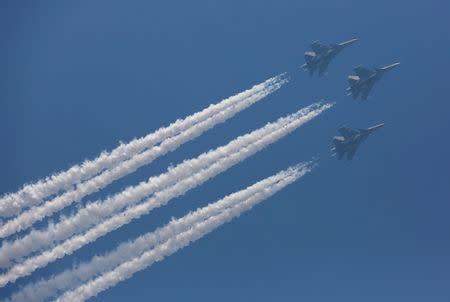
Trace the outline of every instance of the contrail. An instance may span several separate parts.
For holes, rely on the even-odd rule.
[[[86,161],[82,164],[73,166],[68,170],[48,177],[33,184],[25,185],[21,190],[16,193],[11,193],[4,196],[0,199],[0,216],[9,217],[19,214],[21,209],[35,205],[40,204],[45,198],[57,193],[62,190],[67,190],[72,189],[73,185],[96,175],[105,169],[110,169],[120,162],[128,159],[138,154],[144,150],[157,144],[168,138],[186,130],[198,123],[205,120],[218,113],[245,100],[251,99],[247,106],[244,106],[241,110],[258,101],[279,88],[287,81],[286,74],[281,74],[236,95],[226,99],[217,104],[213,104],[201,111],[191,115],[182,120],[178,120],[166,127],[162,127],[155,132],[148,135],[142,138],[136,139],[127,144],[122,144],[110,153],[104,152],[94,160]]]
[[[28,275],[38,268],[46,266],[50,262],[69,254],[85,245],[133,220],[147,214],[153,209],[167,203],[170,199],[181,195],[193,188],[201,184],[232,166],[240,162],[269,145],[283,137],[332,106],[332,104],[325,104],[303,116],[297,117],[302,110],[289,116],[296,116],[289,124],[285,125],[251,144],[243,148],[239,151],[220,160],[208,168],[203,170],[164,190],[156,193],[144,202],[140,204],[127,208],[124,212],[117,214],[97,225],[83,234],[72,237],[50,250],[46,251],[39,255],[29,258],[22,263],[14,266],[4,274],[0,275],[0,286],[4,286],[9,282],[14,282],[17,278]]]
[[[174,253],[180,249],[201,238],[214,230],[220,226],[230,221],[235,217],[239,217],[242,213],[249,210],[255,205],[271,196],[286,186],[299,178],[301,174],[294,175],[285,179],[261,192],[261,194],[257,194],[217,215],[210,218],[203,222],[198,223],[190,229],[171,238],[164,243],[156,246],[152,249],[145,252],[140,256],[121,264],[113,270],[106,273],[71,291],[67,292],[55,301],[83,301],[109,288],[114,286],[121,281],[130,278],[133,274],[150,266],[157,261],[161,261],[166,257]]]
[[[185,161],[174,168],[169,169],[169,171],[158,176],[149,178],[148,182],[143,182],[137,186],[130,187],[119,193],[107,199],[103,202],[99,201],[88,204],[75,215],[71,217],[61,217],[60,222],[56,224],[51,224],[44,230],[34,230],[22,238],[9,242],[3,242],[0,252],[0,267],[8,267],[12,265],[11,260],[19,259],[35,251],[41,250],[49,246],[54,242],[61,241],[73,235],[81,232],[98,223],[128,205],[138,202],[143,198],[153,193],[161,190],[178,182],[196,173],[222,158],[228,156],[259,139],[291,122],[296,118],[305,116],[315,109],[319,108],[319,103],[306,107],[294,114],[284,118],[279,119],[276,123],[270,123],[260,129],[256,130],[249,134],[239,137],[228,144],[200,155],[196,158]]]
[[[160,145],[152,147],[141,153],[136,155],[130,159],[121,162],[115,167],[102,173],[87,181],[77,185],[76,189],[72,189],[61,195],[56,197],[40,206],[33,207],[6,223],[0,227],[0,237],[4,238],[14,233],[25,229],[34,223],[60,210],[74,202],[80,201],[84,197],[98,191],[114,181],[137,170],[138,168],[151,162],[156,158],[174,150],[182,144],[199,136],[204,132],[219,123],[223,122],[280,87],[286,80],[280,77],[280,80],[269,86],[264,90],[251,96],[244,100],[194,125],[180,133],[164,140]]]
[[[81,286],[85,282],[100,275],[112,270],[119,265],[124,262],[140,256],[144,252],[157,245],[165,243],[168,240],[188,230],[202,222],[244,202],[248,203],[267,198],[290,183],[301,177],[312,169],[312,163],[308,162],[287,169],[254,184],[245,189],[229,195],[218,201],[188,214],[181,218],[172,221],[165,226],[154,231],[141,236],[133,241],[127,242],[120,245],[113,251],[103,256],[96,256],[89,262],[83,263],[70,270],[67,270],[48,280],[43,280],[26,286],[12,296],[10,300],[19,302],[32,300],[38,302],[55,296],[60,292]]]

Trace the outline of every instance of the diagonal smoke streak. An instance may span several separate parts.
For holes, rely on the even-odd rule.
[[[52,243],[63,240],[75,234],[79,233],[100,222],[105,218],[120,210],[127,205],[133,204],[145,197],[153,193],[176,183],[210,165],[221,158],[228,156],[260,138],[289,123],[296,118],[307,115],[310,111],[318,108],[320,104],[313,104],[292,115],[280,119],[275,123],[270,123],[262,128],[237,138],[226,145],[202,154],[196,158],[185,161],[174,168],[169,169],[169,171],[156,177],[152,177],[146,182],[142,182],[138,186],[130,187],[102,202],[100,201],[88,204],[75,215],[71,217],[61,217],[59,224],[50,224],[46,230],[34,230],[22,238],[11,242],[4,242],[0,250],[0,267],[8,267],[12,265],[12,260],[19,260],[23,257],[35,251],[41,250],[51,245]]]
[[[240,162],[293,131],[325,110],[331,107],[333,104],[326,104],[302,116],[294,118],[291,123],[285,125],[280,129],[276,130],[233,154],[220,160],[208,168],[203,170],[165,190],[158,192],[152,197],[140,204],[128,208],[123,212],[113,216],[89,230],[84,234],[75,236],[69,239],[50,250],[46,251],[39,255],[29,258],[22,263],[14,266],[4,274],[0,275],[0,286],[4,286],[9,282],[13,282],[19,278],[30,274],[37,269],[45,266],[52,261],[70,254],[74,251],[104,235],[148,213],[154,208],[165,204],[171,199],[181,195],[193,188],[201,184],[232,166]],[[297,116],[301,111],[289,116]]]
[[[199,136],[205,131],[230,118],[236,114],[279,88],[287,80],[280,80],[269,86],[265,89],[232,106],[196,124],[184,131],[172,137],[165,139],[159,146],[155,146],[125,161],[120,162],[117,166],[110,170],[107,170],[91,179],[76,186],[76,189],[72,189],[61,195],[56,197],[40,206],[33,207],[6,223],[0,227],[0,237],[6,237],[16,232],[26,229],[34,223],[60,210],[74,202],[77,202],[86,196],[102,189],[114,181],[137,170],[138,168],[151,162],[156,158],[174,150],[182,144]]]
[[[319,103],[304,108],[296,113],[287,117],[279,119],[276,123],[270,123],[262,128],[237,138],[226,145],[205,153],[193,159],[185,161],[174,168],[169,169],[169,171],[158,176],[149,178],[148,182],[143,182],[137,186],[128,188],[102,202],[98,201],[89,204],[75,215],[71,217],[62,217],[59,223],[55,224],[50,224],[46,230],[34,230],[22,238],[11,242],[4,242],[0,250],[0,267],[8,267],[13,264],[11,260],[21,260],[21,258],[35,251],[41,250],[50,246],[55,242],[63,240],[75,234],[79,233],[100,222],[120,210],[124,207],[137,202],[143,198],[159,190],[161,190],[178,182],[207,167],[216,161],[235,152],[291,122],[297,118],[305,116],[313,110],[319,108]]]
[[[94,160],[86,161],[82,164],[73,166],[68,170],[51,176],[32,184],[25,185],[21,190],[16,193],[11,193],[3,196],[0,200],[0,216],[6,217],[10,217],[18,214],[23,208],[39,204],[43,201],[43,199],[57,193],[62,190],[68,190],[74,185],[95,175],[106,169],[112,168],[120,162],[130,158],[148,148],[162,141],[167,138],[177,134],[210,117],[242,101],[252,97],[256,94],[260,95],[258,100],[277,89],[286,82],[285,74],[281,74],[236,95],[226,99],[217,104],[213,104],[201,111],[191,115],[183,119],[178,120],[166,127],[162,127],[155,132],[148,135],[142,138],[135,139],[126,144],[122,144],[110,153],[104,152]],[[264,92],[268,89],[268,93]]]
[[[252,196],[229,208],[224,210],[220,213],[194,225],[190,229],[173,236],[163,243],[156,246],[152,249],[145,251],[139,256],[125,262],[113,269],[71,291],[66,292],[55,301],[83,301],[109,288],[114,286],[118,283],[133,276],[133,274],[150,266],[154,263],[162,260],[166,257],[187,246],[191,243],[199,239],[224,224],[239,216],[244,212],[249,210],[257,204],[266,199],[311,170],[311,167],[305,167],[301,170],[297,170],[296,172],[275,184],[260,191]]]
[[[33,284],[27,285],[18,292],[12,295],[10,300],[18,302],[31,300],[39,302],[55,296],[64,291],[80,286],[85,282],[106,272],[113,269],[125,261],[137,257],[147,250],[158,244],[161,244],[173,237],[188,230],[196,224],[221,213],[226,209],[234,206],[245,200],[261,195],[262,191],[265,190],[265,194],[274,190],[273,186],[280,183],[280,181],[286,181],[288,177],[299,175],[299,178],[311,170],[311,162],[289,168],[263,180],[243,190],[231,194],[219,201],[208,205],[171,222],[165,226],[143,235],[132,241],[120,244],[114,251],[102,256],[94,256],[90,262],[83,263],[70,270],[67,270],[48,280],[42,280]]]

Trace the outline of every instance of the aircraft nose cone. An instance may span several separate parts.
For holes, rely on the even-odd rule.
[[[400,62],[396,62],[398,63],[395,63],[391,65],[387,66],[383,68],[385,71],[391,70],[398,66],[399,64],[400,66]]]
[[[341,46],[347,46],[352,44],[356,42],[357,41],[359,40],[356,38],[354,39],[340,43]]]
[[[370,128],[372,130],[374,130],[382,127],[386,124],[385,123],[381,123],[381,124],[376,125]]]

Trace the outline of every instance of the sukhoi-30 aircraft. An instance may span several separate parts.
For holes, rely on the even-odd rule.
[[[337,54],[348,45],[352,44],[359,39],[354,39],[338,44],[332,44],[328,46],[320,44],[317,40],[310,45],[313,51],[305,52],[304,56],[306,63],[300,67],[310,72],[308,73],[312,76],[315,70],[318,69],[318,75],[321,76],[325,75],[329,64],[333,58],[335,58]]]
[[[391,65],[380,68],[376,68],[375,70],[370,70],[360,66],[355,67],[354,71],[357,75],[352,75],[348,77],[350,86],[351,87],[347,88],[348,94],[346,95],[352,95],[354,99],[357,99],[360,93],[362,99],[365,100],[367,99],[372,88],[375,83],[382,78],[385,73],[399,65],[401,63],[396,63]]]
[[[360,144],[375,130],[379,128],[384,126],[384,122],[366,129],[360,129],[357,131],[344,127],[339,128],[338,130],[342,136],[336,136],[333,138],[334,148],[330,150],[336,154],[340,161],[347,152],[347,159],[350,160],[353,158]]]

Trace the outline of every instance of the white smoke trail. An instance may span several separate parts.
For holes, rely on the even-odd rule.
[[[75,215],[71,217],[61,217],[59,224],[50,224],[46,230],[34,230],[22,238],[11,242],[3,242],[0,252],[0,267],[8,267],[12,265],[11,260],[19,259],[35,251],[40,250],[49,246],[54,242],[60,241],[89,228],[126,206],[137,202],[150,194],[174,184],[210,165],[221,158],[228,156],[251,143],[280,128],[297,118],[305,116],[313,110],[319,108],[319,104],[313,104],[288,117],[279,119],[276,123],[270,123],[260,129],[256,130],[251,133],[237,138],[225,146],[210,151],[190,160],[185,161],[174,168],[169,169],[169,171],[156,177],[151,177],[147,182],[143,182],[137,186],[128,188],[102,202],[99,201],[88,204]]]
[[[158,192],[152,197],[140,204],[128,208],[123,212],[113,216],[89,230],[84,234],[75,236],[69,239],[50,250],[34,257],[29,258],[22,263],[14,266],[4,274],[0,275],[0,286],[4,286],[9,282],[14,282],[17,278],[28,275],[38,268],[46,266],[50,262],[69,254],[87,244],[135,219],[147,214],[154,208],[165,204],[172,198],[182,195],[187,191],[201,184],[207,180],[226,170],[235,164],[245,159],[288,134],[333,105],[326,104],[303,116],[296,118],[290,123],[243,148],[239,151],[218,161],[211,166],[162,191]],[[300,111],[292,115],[299,115]]]
[[[213,216],[220,214],[226,209],[234,206],[250,198],[259,198],[264,192],[265,196],[279,189],[273,186],[292,177],[300,177],[310,171],[311,167],[311,162],[289,168],[263,180],[245,189],[229,195],[221,200],[190,213],[181,218],[172,221],[167,225],[154,231],[141,236],[133,241],[123,243],[117,247],[117,249],[103,256],[96,256],[89,262],[81,264],[71,270],[67,270],[48,280],[43,280],[26,286],[16,293],[12,295],[10,301],[23,302],[32,300],[38,302],[42,301],[55,296],[62,291],[68,290],[79,286],[85,282],[106,272],[113,269],[125,261],[137,257],[147,250],[158,244],[162,244],[170,238],[188,230],[197,224]]]
[[[239,216],[244,212],[249,210],[257,204],[271,196],[289,184],[293,182],[310,170],[310,167],[296,172],[275,184],[257,193],[243,201],[229,208],[224,210],[220,213],[194,225],[191,228],[172,237],[165,242],[156,246],[152,249],[145,251],[139,256],[125,262],[121,264],[111,271],[104,273],[100,276],[79,287],[60,296],[56,301],[83,301],[109,288],[114,286],[118,283],[131,277],[135,273],[146,268],[185,247],[209,233],[224,224]]]
[[[196,124],[176,135],[166,139],[159,145],[151,148],[125,161],[118,163],[117,166],[100,174],[89,180],[76,186],[76,189],[72,189],[48,202],[40,206],[33,207],[6,223],[0,227],[0,237],[4,238],[16,232],[26,229],[34,223],[58,211],[74,202],[78,202],[83,198],[88,195],[98,191],[114,181],[137,170],[138,168],[151,162],[156,158],[174,150],[182,144],[199,136],[205,131],[230,118],[280,87],[286,81],[282,79],[269,86],[265,89],[232,106]]]
[[[94,160],[86,161],[82,164],[73,166],[68,170],[51,176],[32,184],[25,185],[21,190],[16,193],[11,193],[4,196],[0,199],[0,216],[6,217],[10,217],[19,213],[23,208],[39,204],[47,197],[57,193],[62,190],[66,190],[71,189],[73,185],[89,178],[101,172],[102,170],[111,168],[122,161],[128,159],[165,139],[183,131],[231,106],[235,105],[242,101],[252,97],[256,94],[260,95],[253,101],[255,102],[277,89],[286,82],[285,74],[281,74],[236,95],[226,99],[217,104],[213,104],[201,111],[182,119],[178,120],[166,127],[161,128],[155,132],[148,135],[142,138],[136,139],[127,144],[122,144],[110,153],[104,152]]]

